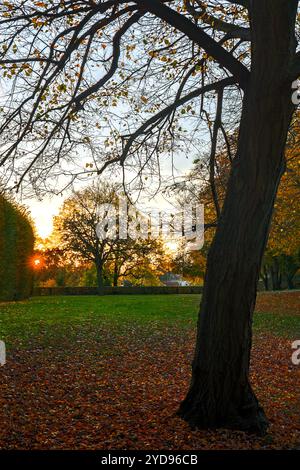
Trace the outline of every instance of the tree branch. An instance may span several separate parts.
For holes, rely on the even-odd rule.
[[[171,113],[177,108],[183,105],[189,101],[207,92],[215,90],[223,89],[227,86],[234,85],[235,81],[234,77],[230,77],[217,82],[206,85],[184,96],[165,108],[161,111],[152,117],[148,120],[130,136],[125,146],[122,154],[119,161],[123,164],[130,150],[131,146],[136,139],[138,137],[146,132],[149,127],[156,124],[167,116]]]
[[[215,181],[215,164],[217,147],[218,135],[219,130],[222,125],[222,117],[223,101],[224,89],[222,86],[218,91],[217,107],[216,112],[216,116],[212,136],[211,151],[209,163],[210,177],[210,183],[212,194],[217,216],[217,220],[219,220],[221,211],[220,210],[220,206],[219,204]]]
[[[198,27],[187,18],[181,14],[167,6],[162,4],[160,0],[135,0],[138,6],[152,13],[183,33],[202,48],[219,63],[219,65],[229,71],[240,85],[244,88],[248,80],[250,73],[246,67],[241,63],[229,52],[221,46],[212,38],[200,28]]]
[[[137,12],[131,16],[117,32],[113,39],[113,57],[111,65],[109,71],[100,80],[80,94],[73,99],[73,102],[75,102],[77,107],[80,107],[80,103],[92,94],[96,92],[113,76],[117,69],[119,61],[121,40],[123,36],[133,24],[134,24],[143,16],[144,12]]]
[[[206,5],[201,1],[197,0],[198,10],[192,5],[191,6],[190,0],[186,0],[186,6],[187,10],[196,20],[200,20],[204,23],[210,25],[213,29],[227,33],[224,39],[239,38],[247,41],[251,41],[251,35],[250,28],[246,28],[238,26],[234,24],[228,23],[208,13],[206,9]]]

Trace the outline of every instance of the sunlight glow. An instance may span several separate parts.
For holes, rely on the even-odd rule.
[[[62,202],[60,198],[53,198],[52,200],[46,199],[43,201],[28,201],[28,206],[29,206],[32,218],[33,218],[37,233],[37,235],[43,239],[47,238],[51,235],[53,228],[53,218],[58,212],[60,206]]]
[[[170,251],[174,253],[178,251],[178,242],[174,241],[166,241],[165,243],[165,247]]]

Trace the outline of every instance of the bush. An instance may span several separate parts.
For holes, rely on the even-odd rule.
[[[23,210],[13,203],[8,201],[4,196],[0,194],[0,300],[20,300],[29,297],[32,291],[33,274],[30,264],[30,259],[33,253],[34,237],[33,230],[27,214]]]

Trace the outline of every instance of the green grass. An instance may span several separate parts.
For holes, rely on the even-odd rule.
[[[99,297],[95,296],[45,297],[37,297],[25,302],[7,303],[0,303],[0,339],[5,341],[8,348],[38,346],[57,346],[78,341],[92,337],[101,341],[101,335],[105,329],[119,335],[125,335],[136,327],[147,336],[159,331],[160,329],[174,326],[184,328],[195,328],[200,297],[196,295],[142,295],[132,296],[127,296],[111,296]],[[275,335],[286,336],[294,338],[299,329],[299,317],[285,314],[256,313],[254,319],[254,332],[269,332]]]

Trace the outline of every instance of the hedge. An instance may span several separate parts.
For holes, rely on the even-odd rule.
[[[183,294],[201,294],[203,290],[202,286],[150,286],[144,287],[134,286],[126,287],[104,286],[103,291],[104,295],[146,295]],[[68,295],[98,295],[98,287],[35,287],[33,294],[35,296],[52,296],[59,295],[57,296]]]
[[[17,300],[28,298],[32,292],[33,284],[33,275],[30,260],[33,253],[34,237],[33,230],[29,220],[26,214],[14,204],[6,199],[0,193],[0,300],[4,301]]]

